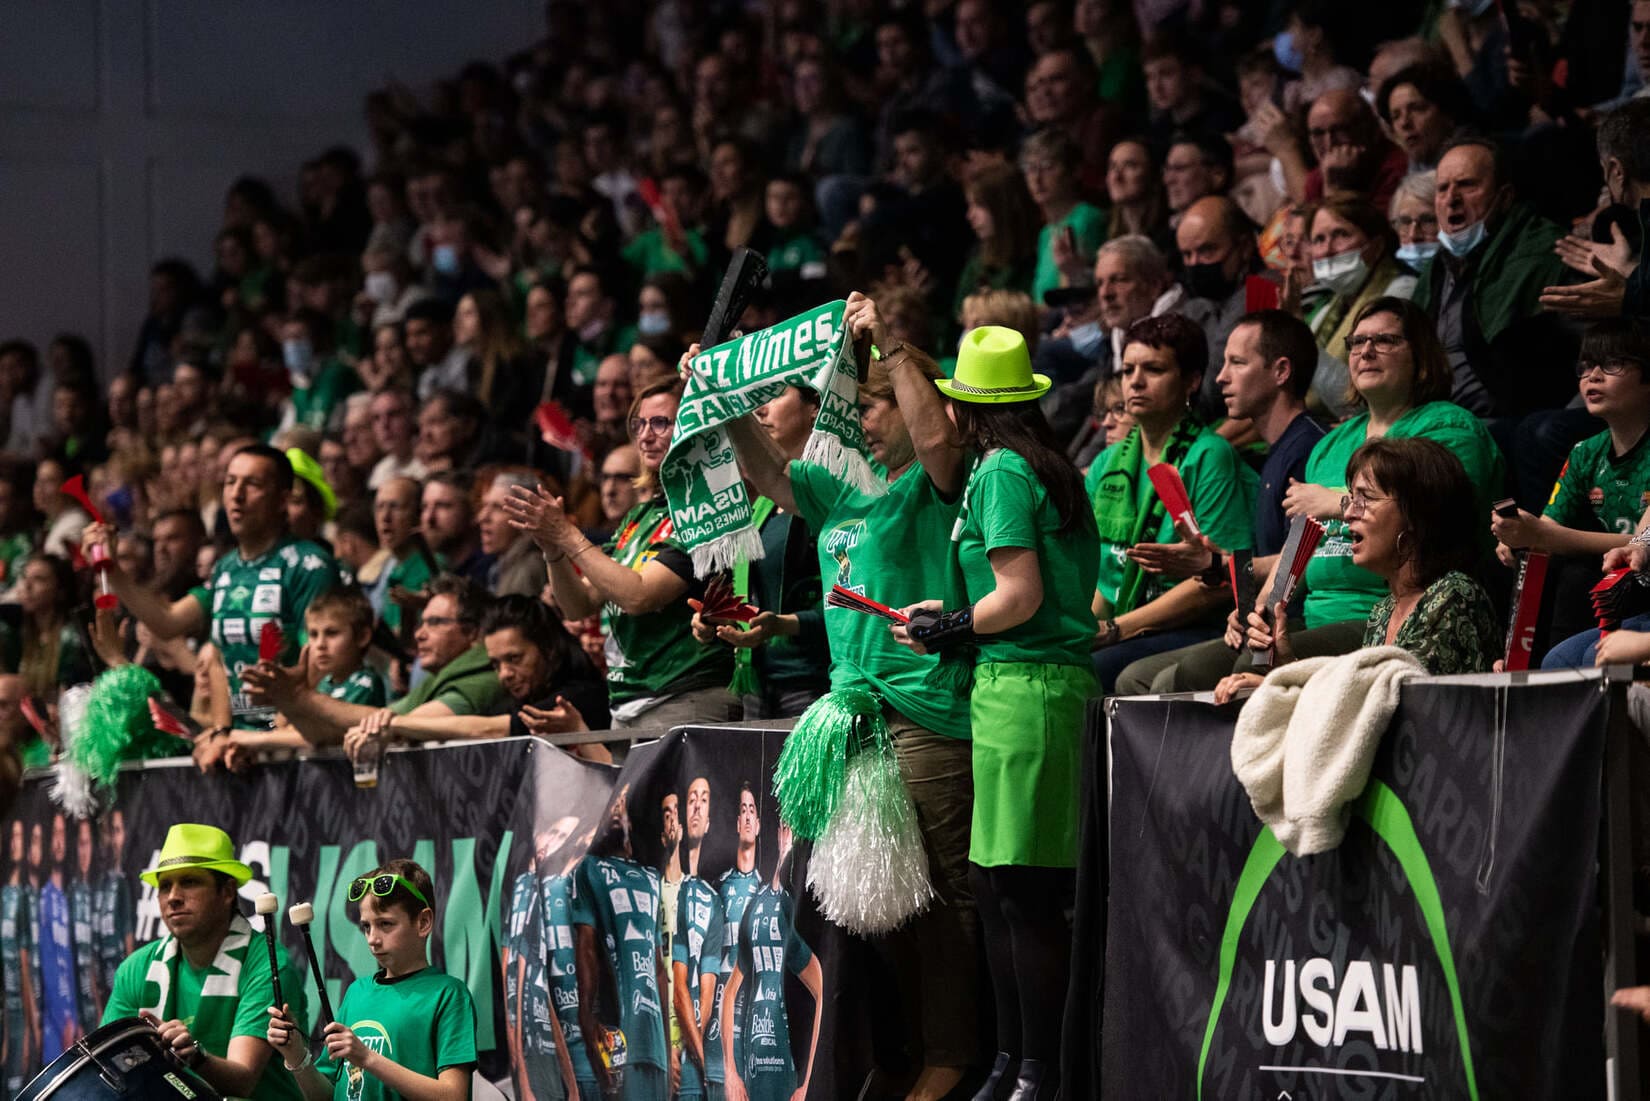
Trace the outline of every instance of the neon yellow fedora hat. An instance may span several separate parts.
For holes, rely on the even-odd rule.
[[[322,499],[324,518],[328,520],[333,519],[337,511],[337,498],[335,492],[328,481],[320,464],[306,452],[299,448],[293,447],[284,452],[292,466],[295,477],[306,482],[314,488]]]
[[[949,397],[970,403],[1012,403],[1034,400],[1050,390],[1051,382],[1047,376],[1033,373],[1027,343],[1020,332],[1006,327],[986,325],[974,328],[963,337],[953,378],[936,380],[936,386]]]
[[[252,871],[249,866],[235,859],[233,844],[227,833],[217,827],[192,823],[177,823],[169,829],[155,866],[140,873],[140,880],[158,888],[158,876],[163,873],[193,868],[200,868],[229,875],[240,886],[252,879]]]

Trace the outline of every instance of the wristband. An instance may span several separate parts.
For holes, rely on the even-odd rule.
[[[912,614],[907,625],[909,636],[931,650],[939,650],[952,645],[974,643],[977,637],[974,630],[974,606],[970,605],[951,611],[945,612],[919,611]]]
[[[199,1068],[208,1055],[196,1040],[191,1048],[191,1053],[184,1061],[187,1066],[192,1069]]]
[[[301,1071],[311,1066],[314,1061],[314,1054],[313,1050],[306,1050],[305,1058],[296,1066],[286,1062],[283,1056],[283,1065],[289,1072],[296,1073]]]
[[[1198,574],[1200,583],[1209,588],[1222,588],[1228,586],[1230,582],[1226,566],[1226,557],[1218,551],[1213,551],[1211,555],[1211,563]]]
[[[1097,648],[1106,647],[1121,641],[1122,632],[1115,619],[1107,619],[1101,623],[1101,630],[1096,644]]]

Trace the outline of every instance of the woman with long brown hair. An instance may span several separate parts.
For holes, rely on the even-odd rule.
[[[1037,244],[1043,221],[1019,170],[1008,165],[991,165],[980,170],[965,188],[968,221],[977,241],[964,266],[953,297],[951,318],[959,318],[964,298],[981,289],[1011,289],[1029,293],[1036,273]]]

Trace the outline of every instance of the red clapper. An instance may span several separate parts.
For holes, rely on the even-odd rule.
[[[147,702],[150,715],[157,730],[193,742],[201,733],[201,727],[185,713],[173,701],[158,693],[149,696]]]
[[[688,603],[699,614],[704,622],[715,625],[729,625],[749,623],[761,612],[758,608],[742,600],[734,593],[731,582],[726,574],[718,574],[707,583],[703,599],[689,598]]]
[[[579,440],[573,420],[559,402],[548,400],[539,404],[534,411],[534,420],[543,438],[553,446],[563,451],[580,452],[585,450]]]
[[[100,610],[108,610],[117,606],[118,600],[111,590],[107,575],[109,557],[104,546],[100,543],[93,545],[90,564],[97,574],[98,588],[94,598],[94,606]],[[83,475],[76,475],[62,483],[61,492],[70,497],[87,513],[93,523],[104,523],[101,512],[94,505],[85,490]]]
[[[1504,667],[1507,672],[1529,670],[1549,560],[1549,555],[1537,552],[1520,552],[1518,570],[1514,593],[1514,611],[1506,639]]]
[[[1630,567],[1622,567],[1606,575],[1591,591],[1591,600],[1598,620],[1601,640],[1619,627],[1624,616],[1619,602],[1627,593],[1626,585],[1630,583],[1632,571]]]
[[[259,662],[276,662],[279,658],[283,642],[283,634],[281,626],[276,621],[268,621],[262,627],[259,634]]]
[[[886,619],[894,623],[905,624],[909,622],[909,617],[896,610],[860,594],[853,592],[838,585],[834,585],[826,597],[826,604],[831,607],[843,608]]]
[[[1147,475],[1160,499],[1171,517],[1182,524],[1192,535],[1201,535],[1201,531],[1194,514],[1187,490],[1177,468],[1167,463],[1159,463],[1148,468]]]
[[[1282,549],[1274,575],[1273,586],[1266,600],[1264,614],[1270,618],[1276,605],[1288,603],[1324,534],[1323,526],[1315,519],[1302,515],[1294,518]],[[1269,669],[1273,663],[1273,652],[1269,649],[1264,651],[1252,650],[1252,663],[1255,668]]]

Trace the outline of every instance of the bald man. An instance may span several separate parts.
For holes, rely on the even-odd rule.
[[[1235,202],[1223,196],[1210,196],[1198,200],[1188,207],[1176,232],[1188,297],[1179,311],[1202,327],[1210,350],[1201,388],[1195,402],[1198,413],[1209,421],[1225,416],[1225,404],[1215,380],[1221,370],[1227,338],[1241,317],[1248,311],[1245,280],[1258,267],[1254,228]]]
[[[1304,200],[1316,202],[1330,195],[1356,195],[1364,198],[1377,209],[1385,212],[1397,187],[1408,170],[1408,155],[1384,136],[1374,111],[1354,89],[1335,89],[1318,96],[1307,113],[1308,140],[1318,164],[1304,174]]]

